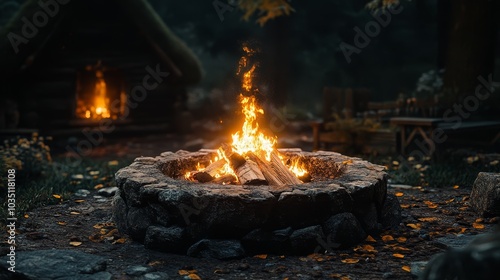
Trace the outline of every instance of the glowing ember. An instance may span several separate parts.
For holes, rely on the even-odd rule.
[[[277,155],[283,166],[286,165],[284,161],[275,148],[277,141],[276,137],[270,137],[264,134],[259,128],[258,117],[264,114],[264,110],[258,106],[254,93],[258,92],[258,89],[253,87],[253,78],[257,65],[253,64],[248,70],[244,71],[244,68],[248,68],[249,58],[256,52],[244,45],[243,49],[246,54],[240,58],[238,68],[237,75],[242,76],[242,92],[239,97],[239,102],[241,106],[241,110],[244,116],[244,121],[241,130],[232,134],[232,141],[231,145],[232,151],[246,160],[248,160],[249,155],[255,155],[259,158],[264,159],[271,163],[273,154]],[[222,168],[218,169],[216,173],[213,177],[218,178],[229,174],[234,176],[238,181],[238,176],[232,167],[232,163],[222,148],[220,148],[216,157],[211,163],[224,159],[225,162]],[[298,178],[303,177],[307,175],[307,171],[299,161],[295,160],[285,167],[290,171]],[[183,176],[189,180],[193,180],[193,172],[188,172]],[[201,172],[206,169],[198,165],[196,171]]]

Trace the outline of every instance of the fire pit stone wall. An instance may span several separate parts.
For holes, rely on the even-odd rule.
[[[348,157],[334,152],[303,152],[299,149],[279,150],[287,158],[301,157],[312,177],[312,182],[290,186],[202,184],[181,179],[185,172],[193,169],[197,162],[207,162],[215,155],[213,150],[166,152],[156,157],[139,157],[129,166],[117,171],[116,181],[120,190],[115,196],[113,202],[113,215],[119,229],[127,233],[135,240],[152,249],[169,252],[224,259],[241,257],[246,254],[265,253],[287,253],[304,254],[354,245],[365,239],[367,235],[378,232],[384,225],[397,224],[399,204],[386,198],[387,175],[383,167],[355,158]],[[219,249],[222,243],[225,249]]]

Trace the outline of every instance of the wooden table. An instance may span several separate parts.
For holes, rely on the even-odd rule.
[[[407,117],[395,117],[390,119],[390,123],[399,127],[400,128],[401,150],[401,154],[405,155],[406,149],[412,142],[417,135],[419,135],[431,146],[435,144],[432,139],[432,135],[434,131],[438,126],[439,123],[443,122],[443,119],[439,118],[429,118]],[[432,155],[432,151],[428,155]]]

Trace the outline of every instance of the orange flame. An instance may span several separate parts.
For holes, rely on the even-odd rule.
[[[264,134],[259,128],[258,119],[259,115],[264,115],[264,110],[258,106],[255,96],[251,95],[259,90],[253,86],[253,78],[257,65],[253,64],[248,71],[243,70],[249,66],[249,58],[256,52],[245,45],[243,48],[245,55],[240,58],[238,65],[237,75],[241,75],[242,79],[242,93],[240,93],[240,97],[241,110],[244,116],[244,122],[240,130],[232,134],[232,143],[231,145],[233,152],[243,156],[251,152],[262,158],[266,158],[267,162],[271,160],[271,154],[276,151],[275,146],[277,141],[275,137],[270,137]],[[219,149],[215,160],[221,159],[225,159],[226,162],[223,168],[217,173],[216,178],[226,174],[231,174],[236,178],[238,178],[233,169],[231,168],[229,159],[227,159],[225,153]],[[288,167],[298,178],[308,173],[303,164],[296,160],[291,163]],[[190,173],[185,175],[186,179],[190,177]],[[282,157],[280,156],[281,160],[284,161]]]
[[[241,94],[240,98],[241,98],[240,102],[245,119],[241,130],[232,135],[232,145],[233,151],[241,155],[251,152],[258,154],[256,155],[264,156],[269,162],[271,158],[271,154],[275,149],[276,139],[267,136],[259,131],[259,124],[257,121],[258,114],[264,114],[264,110],[258,107],[254,96],[248,97],[243,97]]]
[[[96,73],[96,80],[93,95],[93,101],[91,105],[87,106],[85,104],[81,105],[87,108],[83,108],[84,112],[82,116],[87,119],[98,119],[109,118],[111,117],[111,113],[109,109],[109,99],[107,96],[107,86],[105,80],[104,80],[102,71],[97,70]]]

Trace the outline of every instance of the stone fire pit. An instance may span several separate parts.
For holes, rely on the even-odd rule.
[[[155,250],[222,259],[238,258],[246,254],[265,253],[282,253],[305,254],[354,245],[366,238],[367,234],[379,231],[383,225],[390,225],[396,212],[388,210],[393,203],[386,199],[387,176],[383,166],[375,165],[357,158],[353,158],[332,152],[304,152],[299,149],[279,150],[282,155],[289,158],[302,157],[313,180],[309,183],[287,186],[268,186],[200,184],[182,179],[185,172],[193,169],[197,162],[206,163],[213,158],[215,150],[166,152],[156,157],[139,157],[129,166],[117,171],[116,180],[119,190],[113,200],[113,215],[119,229],[129,234],[131,238],[142,243],[147,247]]]

